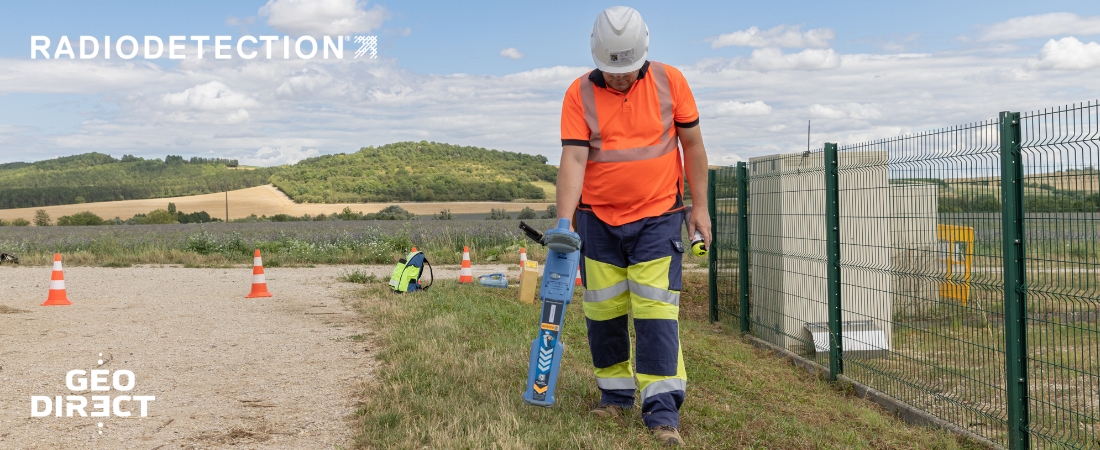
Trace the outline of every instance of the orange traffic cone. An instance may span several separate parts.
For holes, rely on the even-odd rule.
[[[580,268],[578,268],[577,273],[575,280],[575,286],[582,286],[583,283],[581,275]]]
[[[266,284],[266,280],[262,263],[260,250],[256,248],[254,255],[254,265],[252,285],[252,289],[250,294],[245,297],[247,298],[268,297],[272,297],[272,295],[267,289]]]
[[[47,300],[39,306],[63,306],[73,304],[67,298],[60,254],[55,254],[53,269],[51,278],[49,291]]]
[[[519,278],[522,279],[522,276],[525,265],[525,263],[527,260],[527,256],[525,248],[521,247],[520,254],[520,260],[519,265],[520,271]]]
[[[473,283],[472,270],[470,258],[469,250],[468,246],[464,246],[463,257],[460,274],[459,282],[464,284],[469,283]]]

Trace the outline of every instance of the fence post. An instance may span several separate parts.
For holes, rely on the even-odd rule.
[[[750,333],[751,316],[750,301],[750,284],[749,275],[750,271],[749,248],[749,191],[749,181],[746,161],[738,162],[737,169],[738,193],[737,207],[738,217],[737,222],[739,255],[738,259],[739,263],[740,323],[741,333]]]
[[[1020,114],[1016,112],[1000,112],[1000,130],[1002,217],[1004,277],[1004,302],[1006,375],[1006,387],[1009,449],[1029,449],[1029,406],[1026,349],[1026,264],[1024,244],[1023,177],[1021,146]]]
[[[828,318],[830,342],[830,380],[836,380],[838,375],[843,373],[843,366],[841,314],[841,288],[839,212],[839,182],[838,149],[836,143],[826,143],[824,151],[825,163],[825,211],[826,233]]]
[[[718,217],[716,211],[716,169],[708,169],[707,202],[708,212],[712,221],[712,225],[711,232],[712,236],[711,247],[708,252],[708,287],[710,318],[711,322],[719,322],[718,305],[717,278],[717,247],[718,241],[717,237],[718,223]],[[689,242],[691,238],[689,235]]]

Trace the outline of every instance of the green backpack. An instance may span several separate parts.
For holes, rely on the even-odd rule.
[[[428,289],[434,280],[434,276],[430,264],[423,253],[418,251],[413,251],[399,261],[394,269],[389,282],[389,285],[394,291],[402,293]],[[429,272],[429,281],[427,285],[420,285],[420,279],[424,270],[425,264],[428,268]]]

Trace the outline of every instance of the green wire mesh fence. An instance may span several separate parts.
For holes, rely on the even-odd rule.
[[[1023,225],[1027,258],[1027,344],[1029,391],[1029,431],[1034,445],[1045,447],[1100,448],[1100,328],[1098,322],[1100,311],[1100,178],[1100,104],[1090,103],[1021,115],[1024,204]]]
[[[712,318],[730,323],[758,338],[829,368],[831,376],[843,375],[994,444],[1010,448],[1100,448],[1100,232],[1100,104],[1090,103],[1031,113],[1002,113],[999,119],[852,145],[827,144],[825,150],[754,158],[736,168],[714,169],[711,205],[715,226],[712,266]]]
[[[740,210],[738,199],[740,178],[735,167],[727,167],[713,170],[711,186],[714,191],[712,204],[713,232],[712,241],[727,243],[727,245],[713,246],[708,254],[714,262],[710,270],[712,277],[711,287],[715,295],[712,295],[711,316],[714,321],[722,317],[731,317],[740,320],[741,314],[740,302],[741,292],[739,273],[742,262],[740,258],[738,216]]]
[[[841,147],[839,157],[843,321],[870,324],[878,333],[862,333],[844,339],[845,376],[1003,445],[1006,426],[1004,330],[998,297],[1003,290],[999,189],[987,181],[1000,177],[999,127],[995,120],[883,140]],[[855,351],[868,349],[888,351],[888,357],[860,357]]]
[[[826,323],[827,300],[824,294],[826,287],[826,229],[824,208],[825,200],[825,169],[823,152],[817,152],[756,158],[747,163],[749,200],[748,209],[749,251],[752,263],[749,271],[751,299],[750,316],[751,327],[760,338],[784,348],[805,353],[820,363],[828,365],[828,354],[809,351],[815,347],[811,336],[804,332],[806,322]]]

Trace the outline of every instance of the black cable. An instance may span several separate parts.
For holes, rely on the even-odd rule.
[[[424,262],[428,267],[430,280],[428,285],[421,288],[421,290],[425,290],[426,291],[434,282],[434,273],[430,263],[425,256],[424,261]],[[421,275],[422,273],[422,268],[421,270]]]

